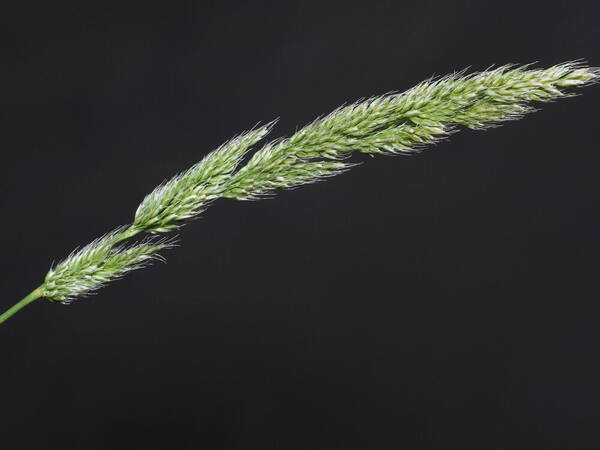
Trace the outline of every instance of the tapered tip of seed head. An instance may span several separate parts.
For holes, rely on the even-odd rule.
[[[583,86],[600,82],[600,67],[589,67],[584,60],[578,60],[576,61],[569,62],[556,66],[560,70],[565,70],[566,72],[561,79],[557,81],[556,85],[563,87],[570,87]]]
[[[586,80],[587,83],[598,83],[600,80],[600,67],[589,67],[585,69],[580,69],[584,71],[582,75]]]
[[[580,68],[575,70],[569,74],[568,79],[571,83],[586,84],[592,82],[597,81],[600,75],[599,68],[592,68],[589,67],[585,68]]]

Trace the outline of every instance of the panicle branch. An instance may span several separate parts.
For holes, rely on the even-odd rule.
[[[124,229],[120,228],[71,253],[68,257],[49,270],[40,289],[43,297],[61,303],[68,303],[74,299],[92,293],[103,286],[108,282],[119,278],[128,272],[144,267],[153,260],[162,258],[157,253],[161,250],[173,247],[174,241],[166,239],[146,239],[140,242],[128,246],[114,244],[115,239]]]
[[[570,95],[563,89],[583,86],[597,81],[599,77],[598,69],[590,68],[579,62],[570,62],[543,69],[505,66],[469,75],[457,73],[437,79],[428,80],[403,93],[375,97],[340,108],[304,127],[289,138],[269,143],[253,155],[249,162],[232,177],[223,196],[240,200],[256,199],[280,187],[290,187],[315,181],[342,172],[350,166],[343,162],[322,167],[311,177],[305,174],[298,176],[293,168],[302,166],[309,161],[342,160],[355,151],[368,154],[409,154],[448,136],[459,125],[474,129],[484,128],[504,121],[517,119],[532,110],[531,102],[545,102]]]
[[[187,170],[165,182],[156,188],[144,199],[137,209],[131,229],[153,233],[167,232],[177,228],[185,222],[201,213],[212,201],[222,196],[225,184],[251,147],[268,133],[274,122],[244,133],[232,139],[214,151],[208,154],[204,159]]]

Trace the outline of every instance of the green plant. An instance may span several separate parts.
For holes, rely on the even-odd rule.
[[[277,190],[315,182],[341,173],[353,166],[347,159],[353,151],[370,154],[410,154],[449,135],[460,126],[477,129],[515,119],[532,110],[531,102],[545,102],[570,95],[565,89],[592,84],[600,79],[600,71],[578,62],[571,62],[544,69],[531,69],[526,66],[506,66],[469,75],[457,73],[437,79],[430,79],[403,93],[375,97],[342,107],[304,127],[288,138],[272,141],[257,151],[243,164],[244,159],[253,146],[271,130],[273,122],[242,134],[210,153],[200,162],[154,189],[139,205],[131,225],[117,229],[74,252],[48,272],[42,284],[0,316],[0,324],[28,304],[39,298],[65,303],[96,290],[105,284],[160,257],[157,252],[173,246],[173,241],[151,237],[157,234],[173,231],[201,213],[217,198],[242,200],[259,199]],[[141,233],[148,233],[152,236],[130,245],[121,243]]]

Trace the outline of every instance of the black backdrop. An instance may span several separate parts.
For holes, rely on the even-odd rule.
[[[600,87],[590,87],[579,96],[551,104],[523,120],[483,132],[464,131],[428,151],[413,157],[356,158],[365,163],[342,176],[258,202],[219,201],[181,233],[181,247],[167,253],[168,263],[140,271],[67,308],[40,300],[0,327],[0,446],[4,449],[398,449],[598,449],[600,387],[597,265],[600,190],[597,124]],[[52,261],[120,224],[128,223],[140,199],[159,182],[192,164],[227,139],[259,122],[282,117],[272,136],[289,135],[295,128],[347,101],[409,87],[427,77],[471,66],[474,71],[509,62],[549,65],[581,57],[600,65],[598,11],[591,3],[418,2],[125,2],[113,8],[103,3],[23,2],[2,11],[0,88],[1,114],[2,308],[6,308],[39,283]]]

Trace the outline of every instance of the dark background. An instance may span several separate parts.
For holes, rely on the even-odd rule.
[[[483,132],[463,131],[427,152],[411,157],[355,158],[366,163],[339,177],[258,202],[217,201],[202,218],[183,229],[181,247],[167,253],[168,263],[137,272],[68,308],[40,300],[0,327],[0,442],[3,449],[515,449],[598,449],[600,388],[597,263],[600,248],[600,187],[597,125],[600,87],[590,87],[579,96],[553,103],[523,120]],[[538,62],[543,67],[581,57],[600,66],[598,8],[587,2],[437,2],[420,0],[407,2],[125,2],[112,8],[105,3],[23,2],[2,10],[0,90],[1,112],[2,310],[39,284],[51,262],[130,219],[139,201],[159,182],[192,164],[227,139],[261,121],[282,117],[272,137],[282,136],[347,101],[407,88],[428,77],[466,68],[479,71],[493,64]]]

